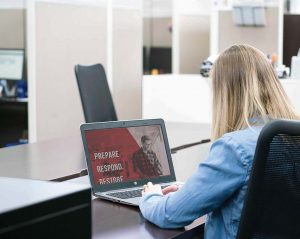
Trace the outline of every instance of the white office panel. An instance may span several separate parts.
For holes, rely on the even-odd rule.
[[[51,3],[42,1],[37,1],[34,6],[35,8],[35,14],[34,18],[35,22],[35,66],[33,70],[35,71],[35,94],[36,114],[35,118],[36,136],[37,141],[59,137],[66,135],[75,134],[79,131],[79,125],[84,122],[84,118],[74,71],[74,66],[77,64],[88,65],[97,63],[101,63],[106,67],[107,52],[106,49],[107,44],[106,31],[106,10],[104,7],[92,5],[93,6]],[[29,92],[30,98],[34,92]],[[30,135],[33,132],[31,127]]]
[[[143,118],[162,118],[167,121],[183,122],[211,123],[211,106],[212,102],[211,95],[211,84],[210,79],[201,77],[200,75],[160,75],[156,76],[144,76],[143,81]]]
[[[53,3],[67,5],[65,4],[74,5],[72,6],[76,5],[83,6],[83,5],[88,6],[97,6],[106,7],[107,3],[107,0],[33,0],[36,2]],[[30,1],[32,0],[28,0],[26,1]]]
[[[204,78],[199,75],[159,75],[157,76],[144,76],[143,83],[143,118],[162,118],[168,121],[198,123],[211,123],[212,111],[211,112],[212,103],[211,78]],[[297,112],[300,113],[300,100],[299,96],[300,88],[300,80],[280,80],[281,83]]]
[[[28,0],[26,5],[27,9],[27,29],[29,108],[29,137],[31,142],[54,138],[78,133],[80,124],[85,121],[74,71],[75,64],[88,65],[100,63],[104,66],[115,103],[117,113],[120,119],[141,118],[142,47],[142,5],[140,0],[117,1],[103,0],[91,0],[87,1],[77,0],[73,1],[69,0]]]
[[[119,119],[128,119],[141,118],[142,114],[141,98],[142,86],[142,6],[139,0],[127,1],[128,5],[124,6],[118,1],[113,5],[112,14],[112,73],[113,97],[117,114]],[[129,7],[135,3],[135,7]]]
[[[298,0],[290,0],[290,12],[293,14],[299,14],[300,12],[300,1]]]
[[[300,114],[300,99],[299,95],[300,89],[300,79],[293,79],[291,80],[281,80],[282,85],[286,92],[292,104],[298,113]]]
[[[143,0],[143,17],[150,18],[171,18],[172,16],[172,9],[173,1],[175,0]]]
[[[26,1],[27,0],[1,0],[0,3],[0,9],[24,9],[26,4],[25,5]]]
[[[182,15],[196,15],[209,16],[211,13],[211,9],[212,1],[210,0],[187,0],[183,1],[179,1],[178,4],[178,10],[181,16]]]
[[[209,56],[210,44],[210,24],[211,4],[211,0],[203,0],[199,1],[195,0],[190,0],[184,1],[178,0],[174,0],[172,5],[173,9],[172,24],[172,74],[195,74],[199,72],[199,67],[204,59],[205,59]]]

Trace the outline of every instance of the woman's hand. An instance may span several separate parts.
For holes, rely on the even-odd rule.
[[[162,195],[163,195],[162,190],[160,185],[156,184],[154,185],[150,182],[149,182],[145,185],[144,186],[144,190],[143,188],[142,195],[143,195],[149,192],[153,192],[158,193]]]
[[[162,190],[163,195],[167,195],[168,193],[175,192],[179,189],[180,185],[176,184],[172,185],[171,185],[167,187],[166,187],[163,189]]]
[[[163,189],[161,189],[161,186],[157,184],[154,185],[150,182],[148,182],[147,185],[144,185],[144,190],[143,188],[142,195],[144,195],[146,193],[151,192],[155,192],[163,195],[167,195],[169,193],[178,191],[178,189],[183,185],[179,183],[177,184],[171,185]]]

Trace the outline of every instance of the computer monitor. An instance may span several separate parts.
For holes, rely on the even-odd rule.
[[[22,80],[23,78],[24,57],[24,50],[18,49],[0,49],[0,80]]]

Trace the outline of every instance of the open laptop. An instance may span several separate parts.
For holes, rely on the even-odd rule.
[[[176,180],[167,137],[164,121],[161,119],[150,119],[148,120],[137,120],[123,121],[107,122],[87,123],[80,126],[89,176],[92,188],[93,194],[97,197],[126,204],[138,206],[144,184],[150,181],[154,184],[161,184],[163,187],[167,185],[174,184]]]

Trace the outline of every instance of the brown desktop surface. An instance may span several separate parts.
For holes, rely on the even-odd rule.
[[[184,228],[176,229],[162,229],[144,219],[138,207],[126,205],[94,197],[93,196],[92,206],[93,238],[119,238],[121,234],[123,238],[140,238],[144,239],[151,238],[175,238],[180,237],[177,239],[184,238],[202,238],[203,232],[204,217],[199,218],[192,223]],[[66,181],[70,183],[89,185],[90,187],[89,176],[83,176]]]
[[[204,221],[204,217],[197,220],[192,224],[184,228],[178,229],[162,229],[149,222],[145,220],[137,207],[129,206],[116,203],[100,199],[94,199],[92,203],[92,224],[93,238],[95,239],[106,238],[104,239],[116,238],[129,239],[140,238],[144,239],[157,238],[163,239],[168,238],[172,238],[178,236],[183,236],[184,234],[193,230],[196,232],[192,233],[200,236],[192,238],[201,238],[201,234],[199,231],[201,232],[202,228],[200,228]]]

